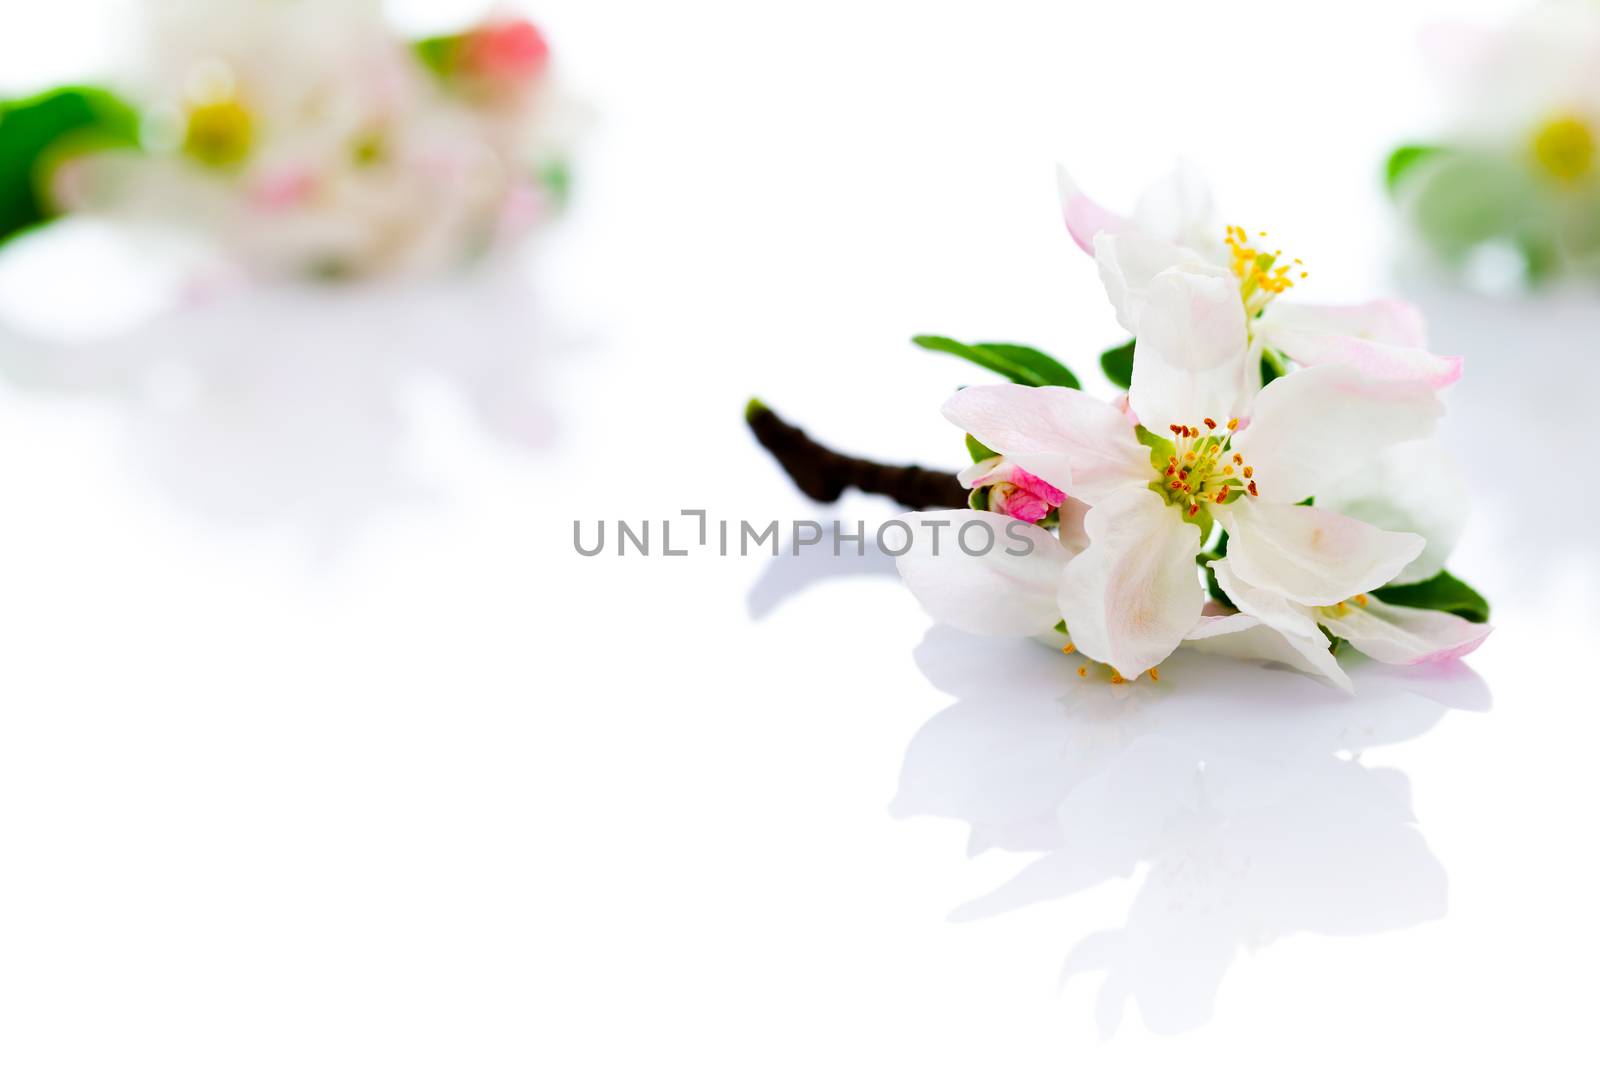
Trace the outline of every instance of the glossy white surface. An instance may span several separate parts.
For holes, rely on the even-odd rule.
[[[550,1],[540,6],[574,79],[599,108],[574,213],[521,274],[427,289],[238,294],[133,326],[163,292],[90,230],[0,255],[0,303],[11,325],[0,404],[0,857],[0,1058],[9,1063],[970,1063],[1571,1062],[1592,1044],[1597,724],[1591,672],[1600,584],[1590,472],[1600,299],[1581,293],[1499,304],[1393,275],[1376,165],[1427,114],[1408,63],[1420,5],[969,4],[657,5]],[[1119,339],[1093,273],[1057,224],[1050,167],[1060,150],[1103,200],[1124,203],[1181,149],[1206,168],[1238,221],[1270,228],[1315,270],[1307,300],[1401,292],[1423,303],[1440,349],[1469,357],[1448,424],[1479,510],[1452,566],[1491,596],[1499,630],[1465,668],[1413,674],[1358,667],[1358,700],[1285,672],[1180,656],[1155,687],[1088,685],[1051,649],[932,630],[883,559],[577,556],[572,520],[663,519],[704,507],[712,520],[884,519],[890,508],[858,497],[821,509],[790,491],[738,419],[751,391],[842,447],[954,467],[961,445],[936,408],[971,372],[907,346],[911,332],[1004,336],[1052,350],[1092,379],[1096,352]],[[0,39],[0,68],[43,78],[81,61],[80,5],[52,5],[32,32]]]

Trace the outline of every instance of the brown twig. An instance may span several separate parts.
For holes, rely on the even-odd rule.
[[[912,510],[960,508],[966,506],[967,494],[953,473],[926,469],[916,465],[888,465],[844,455],[815,442],[801,429],[785,421],[759,400],[751,400],[746,409],[746,420],[759,443],[780,463],[797,487],[811,499],[826,503],[836,502],[847,488],[890,498]]]

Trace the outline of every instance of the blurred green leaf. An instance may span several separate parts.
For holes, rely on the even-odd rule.
[[[1131,388],[1131,379],[1136,341],[1131,339],[1125,343],[1103,352],[1100,358],[1100,364],[1105,375],[1112,383],[1125,390]]]
[[[1390,194],[1394,194],[1405,175],[1421,162],[1437,155],[1446,150],[1438,146],[1428,145],[1407,145],[1397,148],[1388,158],[1385,168],[1385,185]]]
[[[133,108],[108,91],[89,87],[68,87],[23,100],[0,104],[0,242],[55,215],[46,191],[54,169],[71,156],[108,149],[137,147],[139,140],[139,118]]]
[[[1073,372],[1051,357],[1034,348],[1009,343],[991,342],[968,344],[945,337],[930,335],[917,335],[912,342],[925,350],[958,356],[1003,376],[1016,383],[1031,386],[1060,386],[1077,389],[1081,385]]]
[[[453,73],[464,37],[460,34],[429,37],[414,41],[412,47],[414,53],[423,66],[438,76],[443,77]]]
[[[980,462],[1000,454],[988,448],[971,435],[967,434],[965,439],[966,447],[973,461]]]
[[[1489,620],[1490,608],[1485,598],[1470,586],[1446,571],[1441,571],[1438,575],[1424,582],[1404,585],[1389,585],[1374,591],[1373,595],[1387,603],[1416,608],[1449,612],[1473,622],[1484,623]]]

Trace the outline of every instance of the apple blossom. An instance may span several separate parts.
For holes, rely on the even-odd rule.
[[[1600,24],[1600,7],[1591,0],[1548,0],[1529,6],[1505,25],[1494,28],[1448,23],[1434,26],[1424,42],[1449,104],[1438,134],[1426,143],[1404,145],[1391,155],[1388,166],[1389,187],[1412,229],[1441,262],[1459,269],[1468,283],[1491,290],[1544,280],[1561,272],[1600,273]]]
[[[980,496],[986,510],[1032,523],[1040,522],[1067,500],[1065,493],[1002,457],[994,456],[977,462],[957,476],[964,489],[987,491],[973,496],[975,503]]]
[[[1156,279],[1175,268],[1213,281],[1216,288],[1235,287],[1244,312],[1245,336],[1255,359],[1239,370],[1253,380],[1260,357],[1279,363],[1283,357],[1302,367],[1348,362],[1374,378],[1422,381],[1437,388],[1452,384],[1460,377],[1460,359],[1429,352],[1423,318],[1412,306],[1391,299],[1353,305],[1300,304],[1278,299],[1308,275],[1298,260],[1256,245],[1267,233],[1251,234],[1240,226],[1219,226],[1212,221],[1211,197],[1190,170],[1183,168],[1145,194],[1133,218],[1118,216],[1087,198],[1063,169],[1059,174],[1063,216],[1076,245],[1096,258],[1103,283],[1121,326],[1141,341],[1141,322]],[[1133,373],[1140,373],[1136,354]]]
[[[69,209],[98,211],[130,221],[156,221],[197,232],[251,272],[327,278],[438,271],[491,253],[553,213],[561,197],[560,173],[573,110],[562,98],[548,75],[548,47],[533,25],[516,20],[493,22],[462,35],[413,44],[393,34],[377,0],[213,0],[157,4],[151,1],[146,70],[134,95],[145,111],[145,151],[104,152],[78,159],[58,178],[57,194]],[[440,41],[457,60],[446,70],[436,64]],[[456,91],[463,82],[495,91]]]

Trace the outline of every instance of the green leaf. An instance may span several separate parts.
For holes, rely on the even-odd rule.
[[[1406,145],[1398,148],[1389,156],[1385,166],[1385,187],[1391,195],[1395,193],[1404,176],[1418,164],[1445,150],[1438,146],[1426,145]]]
[[[1131,339],[1125,343],[1107,350],[1100,357],[1100,363],[1104,374],[1112,383],[1125,390],[1131,387],[1131,380],[1136,340]]]
[[[572,185],[572,174],[569,162],[563,159],[552,159],[544,164],[539,170],[539,180],[550,194],[558,208],[564,207],[570,202]]]
[[[55,168],[72,156],[109,149],[137,147],[139,140],[139,119],[133,108],[106,90],[84,87],[68,87],[23,100],[0,104],[0,241],[51,218],[56,212],[46,190]]]
[[[1203,570],[1209,595],[1223,606],[1236,610],[1236,606],[1221,588],[1214,571],[1208,564],[1213,561],[1227,557],[1228,532],[1224,529],[1219,531],[1216,543],[1212,548],[1197,555],[1196,561]]]
[[[958,356],[1003,376],[1016,383],[1031,386],[1062,386],[1075,389],[1081,387],[1077,377],[1067,368],[1046,354],[1030,347],[1006,343],[988,342],[972,345],[935,335],[920,335],[913,338],[913,343],[926,350]]]
[[[1489,620],[1490,608],[1484,597],[1471,587],[1445,570],[1425,582],[1402,585],[1389,585],[1374,591],[1373,595],[1389,604],[1430,610],[1445,611],[1476,623],[1485,623]]]
[[[434,36],[414,41],[412,47],[414,53],[423,66],[436,75],[443,77],[452,73],[455,68],[464,36],[459,34]]]
[[[1267,349],[1263,354],[1261,360],[1261,376],[1263,388],[1276,379],[1283,376],[1286,371],[1284,358],[1280,355]]]
[[[998,456],[1000,454],[985,446],[969,433],[965,439],[966,447],[972,459],[975,463]]]

